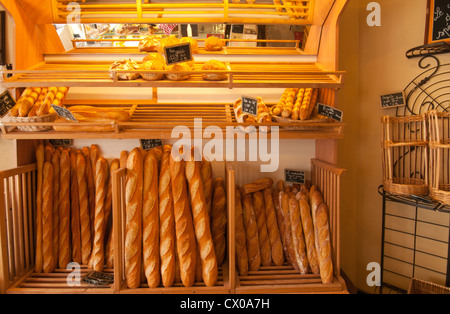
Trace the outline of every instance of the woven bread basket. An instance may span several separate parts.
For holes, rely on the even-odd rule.
[[[15,123],[27,124],[32,123],[50,123],[55,121],[58,116],[56,113],[53,113],[41,116],[25,117],[17,117],[9,116],[9,118],[10,122]],[[24,132],[38,132],[52,130],[52,126],[48,126],[26,125],[19,125],[21,126],[17,126],[17,129]]]

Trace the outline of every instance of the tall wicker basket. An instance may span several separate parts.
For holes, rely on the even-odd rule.
[[[428,117],[430,133],[429,143],[430,151],[430,178],[429,182],[431,198],[446,205],[450,205],[450,123],[450,113],[439,112],[435,110],[428,112]]]
[[[397,117],[386,116],[382,117],[383,136],[382,147],[383,179],[384,188],[387,192],[404,195],[414,195],[421,196],[429,194],[428,181],[428,146],[427,135],[426,114],[413,116]]]

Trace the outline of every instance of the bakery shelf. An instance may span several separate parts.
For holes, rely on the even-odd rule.
[[[117,108],[121,108],[130,112],[131,118],[130,122],[104,123],[82,124],[94,126],[111,126],[112,132],[83,132],[76,130],[69,132],[46,131],[40,132],[28,132],[20,131],[15,127],[23,125],[32,126],[44,126],[67,125],[67,123],[18,123],[6,122],[0,123],[1,139],[90,139],[94,138],[113,139],[140,139],[147,138],[172,139],[172,129],[178,126],[184,126],[193,131],[196,124],[196,119],[201,118],[201,126],[203,130],[209,126],[214,126],[220,128],[226,136],[226,127],[233,127],[236,134],[248,134],[241,131],[237,127],[251,127],[251,124],[240,124],[235,121],[232,104],[227,103],[203,104],[157,103],[146,102],[142,104],[137,104],[129,100],[124,100],[124,104],[113,106]],[[292,124],[288,122],[259,124],[256,126],[279,127],[279,139],[343,139],[345,124],[336,122],[327,122],[307,121],[292,128]],[[84,100],[79,104],[108,107],[108,105],[102,105],[100,100]],[[65,104],[70,111],[70,105],[78,104],[76,100],[72,100]],[[271,137],[271,133],[264,133],[264,136]],[[117,99],[111,102],[118,103]]]
[[[225,71],[228,75],[228,79],[223,81],[204,81],[201,74],[207,72],[201,70],[202,62],[195,62],[195,70],[190,72],[191,78],[185,81],[172,81],[168,80],[154,81],[147,81],[142,79],[132,80],[118,80],[116,73],[130,73],[134,71],[109,71],[110,62],[103,62],[79,61],[77,62],[42,62],[24,71],[2,71],[3,75],[14,74],[11,78],[7,78],[0,84],[5,88],[62,86],[69,87],[188,87],[211,88],[286,88],[300,86],[307,88],[339,88],[343,86],[343,77],[345,72],[339,71],[326,71],[320,64],[314,63],[292,62],[229,62],[230,71]],[[166,71],[152,71],[152,73],[162,72],[169,73]]]
[[[204,0],[200,3],[196,2],[190,2],[175,3],[168,1],[157,0],[150,3],[143,3],[139,0],[134,0],[114,2],[96,1],[79,1],[79,22],[84,23],[131,23],[136,24],[153,23],[157,24],[188,23],[194,24],[203,23],[226,24],[274,24],[307,25],[312,23],[313,16],[314,0],[292,1],[291,5],[275,5],[273,1],[258,0],[253,4],[237,4],[231,3],[227,0]],[[62,0],[52,0],[53,22],[59,24],[64,24],[73,18],[72,6],[67,5],[72,1]]]

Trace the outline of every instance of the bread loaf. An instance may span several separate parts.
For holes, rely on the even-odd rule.
[[[18,117],[19,115],[19,109],[24,99],[32,92],[33,88],[29,87],[27,88],[26,88],[19,98],[14,106],[10,111],[10,115],[14,117]]]
[[[209,217],[211,217],[211,207],[213,191],[213,184],[212,171],[211,162],[208,161],[204,159],[201,163],[201,173],[203,185],[205,199]]]
[[[59,204],[59,222],[58,245],[58,265],[60,269],[65,269],[70,261],[70,232],[69,234],[71,218],[70,213],[71,202],[70,204],[71,169],[69,152],[66,150],[62,150],[60,158],[60,173]]]
[[[272,261],[274,265],[279,266],[283,265],[284,259],[283,246],[281,240],[277,220],[277,216],[273,200],[272,193],[271,189],[267,188],[264,191],[264,199],[266,219],[269,240],[270,242]]]
[[[318,242],[319,238],[318,231],[316,227],[316,212],[320,204],[324,202],[322,194],[317,188],[316,186],[312,186],[310,190],[310,203],[311,215],[313,223],[314,229],[315,244],[317,252],[319,255],[318,248]]]
[[[255,213],[256,220],[258,228],[258,235],[260,247],[261,258],[261,262],[263,266],[269,266],[272,264],[271,249],[270,242],[268,234],[266,218],[265,211],[265,206],[262,192],[258,191],[252,194],[253,202],[253,206]]]
[[[249,267],[248,257],[246,243],[246,237],[243,218],[243,213],[241,197],[240,191],[238,187],[236,187],[235,192],[235,241],[236,261],[237,269],[240,276],[247,276]]]
[[[154,288],[159,286],[161,280],[160,269],[160,245],[159,234],[160,230],[159,223],[158,183],[158,162],[154,152],[150,150],[145,156],[144,163],[143,208],[143,255],[145,272],[145,276],[149,287]]]
[[[90,213],[91,225],[91,231],[92,235],[94,234],[95,212],[95,205],[96,193],[95,189],[96,173],[96,169],[95,169],[97,161],[100,156],[101,155],[97,145],[93,144],[89,147],[89,153],[91,164],[92,171],[93,175],[94,191],[94,198],[93,205],[94,205],[93,209]]]
[[[58,244],[59,222],[59,197],[60,175],[60,150],[56,150],[53,154],[52,160],[53,172],[53,237],[52,235],[53,241],[53,257],[56,268],[58,261]]]
[[[227,218],[227,207],[225,185],[223,178],[219,177],[214,180],[213,189],[212,209],[211,222],[211,231],[213,239],[215,252],[218,266],[222,266],[225,259],[226,253],[226,247],[227,239],[226,241]]]
[[[305,243],[300,215],[299,207],[298,202],[292,195],[289,199],[289,213],[291,225],[292,241],[293,246],[295,255],[295,258],[301,274],[306,274],[308,271],[308,262]]]
[[[90,155],[90,148],[86,146],[82,148],[82,154],[84,155],[86,162],[86,179],[88,191],[89,216],[90,224],[91,238],[93,238],[94,230],[94,226],[95,204],[95,174],[93,170]]]
[[[172,156],[177,154],[171,154],[170,163],[170,169],[175,219],[177,246],[177,251],[179,262],[181,279],[184,286],[189,287],[193,285],[195,280],[196,260],[197,255],[196,252],[196,238],[194,230],[193,220],[191,211],[186,182],[185,163],[179,156]]]
[[[44,145],[39,143],[36,149],[37,171],[37,180],[36,203],[36,242],[35,265],[35,273],[41,273],[43,270],[42,242],[42,195],[43,173],[43,169],[45,161]]]
[[[119,159],[113,159],[110,164],[109,168],[107,184],[107,192],[105,200],[105,235],[108,231],[108,226],[112,225],[112,189],[113,191],[112,181],[113,173],[119,169],[120,165]]]
[[[264,190],[264,189],[272,186],[273,184],[273,180],[269,178],[263,178],[254,181],[250,183],[246,184],[243,185],[243,191],[245,194],[254,193],[254,192]]]
[[[44,101],[47,94],[48,90],[47,88],[42,88],[42,89],[38,97],[38,98],[28,113],[27,116],[30,117],[36,116],[37,114],[38,109]]]
[[[34,104],[37,100],[42,89],[43,88],[33,88],[31,92],[23,99],[19,108],[19,117],[27,117],[29,111],[30,111]]]
[[[283,249],[283,250],[285,256],[285,230],[284,226],[283,215],[281,209],[280,200],[279,196],[280,192],[276,187],[272,192],[272,199],[273,199],[276,216],[277,224]]]
[[[298,120],[300,115],[300,110],[302,103],[305,91],[305,89],[304,88],[300,88],[297,94],[295,103],[292,111],[291,118],[291,119],[296,120]]]
[[[261,257],[259,241],[258,232],[258,228],[255,214],[253,206],[252,195],[250,194],[246,194],[242,188],[241,190],[243,219],[246,235],[247,252],[248,256],[249,268],[250,271],[255,271],[259,269],[261,265]]]
[[[313,273],[317,275],[319,274],[319,268],[317,255],[317,251],[315,245],[314,229],[310,212],[310,207],[308,201],[308,197],[299,192],[300,195],[299,200],[299,206],[301,219],[304,233],[307,255],[310,268]]]
[[[126,279],[128,288],[139,288],[142,257],[142,213],[143,179],[143,159],[139,148],[135,148],[130,153],[127,160],[126,198],[126,220],[125,243],[125,267]]]
[[[56,96],[58,89],[57,87],[49,87],[47,93],[43,102],[39,104],[39,106],[37,109],[36,113],[38,116],[42,116],[48,114],[52,103]]]
[[[82,264],[87,265],[89,261],[91,255],[92,247],[92,243],[90,221],[89,213],[88,194],[87,182],[86,173],[86,159],[82,153],[76,153],[77,179],[78,188],[79,206],[80,220],[81,240],[81,248]]]
[[[208,214],[205,200],[201,175],[201,162],[194,160],[194,149],[191,150],[191,159],[186,162],[185,171],[189,187],[195,234],[199,248],[202,267],[202,275],[204,283],[208,286],[213,286],[216,284],[218,277],[218,267],[211,230],[209,216]]]
[[[44,162],[43,174],[42,197],[43,198],[42,207],[42,245],[43,267],[43,273],[50,273],[55,269],[53,246],[53,167],[51,162]]]
[[[315,228],[317,229],[318,239],[318,249],[317,247],[321,281],[325,284],[329,284],[333,282],[333,268],[332,251],[330,235],[328,215],[328,207],[325,203],[321,203],[315,213],[316,217],[316,223]]]
[[[287,261],[297,270],[299,269],[295,255],[294,247],[291,230],[290,210],[289,207],[289,195],[284,192],[280,192],[279,195],[280,203],[280,207],[282,212],[284,225],[284,230],[285,232],[284,237],[285,241],[284,245],[285,249],[285,253]]]
[[[77,155],[75,151],[70,151],[71,177],[71,219],[72,251],[72,261],[82,265],[81,239],[80,214],[79,206],[77,174]]]
[[[163,287],[171,287],[175,280],[176,247],[175,224],[172,191],[170,172],[170,162],[171,146],[167,145],[163,147],[163,153],[161,161],[159,180],[159,209],[160,231],[160,250],[161,276]]]
[[[120,168],[122,169],[126,168],[126,165],[128,157],[128,151],[121,151],[120,156]]]

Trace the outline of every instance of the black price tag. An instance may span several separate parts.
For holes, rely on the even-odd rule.
[[[73,140],[69,139],[50,139],[49,141],[52,145],[56,147],[58,146],[67,147],[72,146],[73,142]]]
[[[242,112],[256,117],[258,113],[258,99],[253,97],[242,96],[241,100],[242,102]]]
[[[106,285],[110,285],[114,283],[114,275],[93,271],[89,273],[82,280],[86,282],[93,285],[99,285],[101,286]]]
[[[163,146],[163,144],[162,140],[158,139],[142,139],[140,140],[142,149],[146,150],[150,150],[156,147]]]
[[[15,101],[8,90],[7,90],[1,94],[0,97],[0,118],[4,116],[14,107],[16,103]]]
[[[51,104],[52,107],[56,112],[59,116],[71,121],[78,122],[77,120],[69,110],[63,107]]]
[[[298,184],[304,184],[305,182],[305,172],[296,170],[289,169],[285,169],[285,182],[289,183]]]
[[[191,48],[191,44],[189,43],[185,43],[181,44],[170,46],[164,48],[166,60],[166,65],[170,65],[178,63],[191,61],[193,60],[192,55]]]
[[[318,114],[332,119],[339,122],[342,122],[343,118],[343,113],[342,111],[332,107],[319,103],[318,104]]]
[[[382,108],[384,109],[397,107],[404,106],[406,103],[404,92],[397,92],[399,93],[395,93],[386,95],[382,95],[380,98]]]

